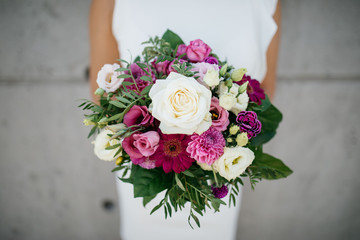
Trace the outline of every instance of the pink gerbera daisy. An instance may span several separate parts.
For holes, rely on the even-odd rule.
[[[160,133],[160,137],[159,146],[156,151],[150,158],[155,160],[156,167],[163,167],[165,173],[169,173],[173,170],[174,172],[179,173],[184,171],[190,167],[194,161],[186,151],[186,148],[189,142],[191,141],[190,136],[182,134],[164,134]]]

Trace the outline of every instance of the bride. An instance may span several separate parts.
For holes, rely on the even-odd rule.
[[[179,34],[186,44],[197,38],[204,40],[222,59],[226,59],[236,67],[243,67],[247,68],[249,75],[261,82],[262,86],[271,99],[275,90],[279,37],[278,25],[280,20],[280,7],[277,0],[227,0],[223,1],[203,0],[185,0],[173,2],[168,0],[156,0],[152,1],[138,0],[93,0],[90,12],[90,81],[92,94],[98,88],[96,81],[97,73],[105,63],[113,63],[120,58],[128,60],[140,54],[141,48],[141,42],[145,41],[151,36],[160,35],[169,29]],[[162,212],[158,211],[150,216],[151,209],[158,202],[156,198],[144,209],[141,199],[134,199],[131,185],[117,181],[120,209],[120,238],[125,240],[140,239],[217,239],[226,240],[235,239],[241,197],[240,195],[235,208],[222,207],[220,213],[213,213],[209,210],[200,220],[202,228],[193,230],[187,224],[187,212],[177,212],[172,218],[165,220]]]

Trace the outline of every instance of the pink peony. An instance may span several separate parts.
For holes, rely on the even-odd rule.
[[[196,40],[190,42],[190,43],[186,48],[186,53],[189,60],[193,62],[203,62],[209,55],[211,51],[211,48],[201,40],[200,39],[196,39]]]
[[[143,133],[135,133],[128,137],[123,140],[122,146],[125,151],[130,157],[131,161],[136,165],[140,165],[140,166],[148,169],[155,167],[155,161],[149,159],[150,156],[153,155],[159,146],[159,138],[160,140],[159,134],[155,131],[151,131]]]
[[[142,106],[134,105],[125,115],[123,121],[124,124],[128,127],[135,125],[145,126],[149,126],[153,124],[154,120],[153,116],[150,114],[146,106]]]
[[[191,138],[192,141],[188,144],[186,151],[191,154],[190,156],[200,163],[205,163],[211,166],[224,152],[224,148],[226,144],[222,133],[212,127],[200,135],[196,134],[192,135]]]
[[[218,99],[215,97],[214,96],[211,100],[210,112],[212,115],[212,127],[219,131],[225,131],[230,122],[228,118],[229,118],[229,112],[225,109],[219,105],[219,99]]]
[[[159,146],[154,154],[149,158],[155,161],[157,167],[163,167],[165,173],[168,173],[172,171],[179,173],[184,171],[190,167],[194,161],[194,159],[190,158],[189,154],[187,153],[186,148],[188,145],[189,141],[191,141],[190,136],[182,134],[164,134],[160,133],[160,137]]]
[[[199,62],[201,63],[196,63],[192,64],[192,68],[191,71],[194,72],[199,72],[194,75],[200,77],[196,80],[203,84],[203,79],[208,70],[213,69],[216,71],[219,71],[219,69],[218,65],[214,64],[207,63],[203,62]]]

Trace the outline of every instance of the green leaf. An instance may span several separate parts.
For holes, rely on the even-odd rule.
[[[105,150],[110,150],[115,149],[121,146],[121,144],[116,144],[105,148]]]
[[[97,126],[94,126],[89,133],[87,137],[90,138],[90,136],[92,136],[95,132],[97,128]]]
[[[163,201],[161,201],[158,205],[154,207],[150,213],[150,215],[156,211],[163,205]]]
[[[168,29],[164,34],[163,33],[162,39],[169,43],[172,49],[176,49],[177,46],[181,44],[184,44],[183,40],[175,33]]]
[[[145,169],[137,165],[132,165],[130,180],[133,184],[134,188],[134,197],[146,197],[153,196],[168,188],[172,186],[173,177],[174,177],[172,173],[166,174],[162,168]]]
[[[118,113],[120,114],[117,114],[107,119],[107,122],[113,121],[118,119],[122,117],[123,115],[123,113]]]
[[[140,79],[146,81],[152,81],[152,78],[148,76],[144,75],[145,76],[141,76]]]
[[[179,180],[178,175],[179,174],[175,173],[175,179],[178,187],[185,192],[186,191],[181,181]]]
[[[255,152],[255,159],[252,164],[254,166],[258,167],[258,169],[262,174],[261,176],[266,179],[271,180],[275,179],[284,178],[288,176],[294,172],[281,161],[281,160],[274,157],[270,155],[265,153]]]
[[[256,136],[255,138],[251,139],[251,145],[254,146],[259,146],[266,143],[274,137],[279,124],[282,120],[282,115],[280,111],[274,106],[271,104],[267,109],[266,111],[256,111],[258,118],[262,124],[261,133]]]
[[[131,75],[127,74],[122,74],[117,77],[119,78],[131,78]]]
[[[113,105],[119,108],[127,108],[125,107],[127,106],[122,103],[118,101],[111,101],[109,102],[112,106]]]
[[[128,71],[130,69],[121,67],[115,70],[117,72],[125,71]]]
[[[143,197],[143,205],[144,207],[152,200],[157,196],[155,195],[153,196],[151,196]]]
[[[131,103],[132,102],[127,99],[121,96],[118,96],[115,98],[124,103],[131,104]]]
[[[150,75],[149,71],[147,70],[148,66],[146,64],[137,62],[136,63],[146,74]]]
[[[153,85],[149,85],[147,86],[142,90],[141,95],[143,95],[143,96],[147,94],[149,92]]]
[[[187,176],[191,177],[195,177],[196,176],[192,173],[187,169],[188,170],[183,171],[182,173]]]

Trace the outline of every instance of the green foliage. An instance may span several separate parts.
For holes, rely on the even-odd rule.
[[[176,49],[178,45],[183,44],[185,44],[184,43],[180,37],[175,33],[168,29],[164,34],[163,33],[162,39],[169,43],[172,49]]]

